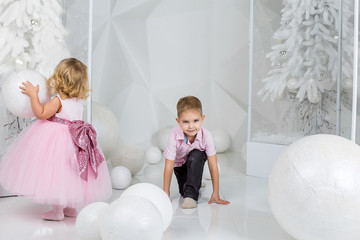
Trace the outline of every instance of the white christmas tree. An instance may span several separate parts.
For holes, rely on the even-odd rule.
[[[311,103],[320,103],[324,92],[336,90],[336,84],[338,80],[339,63],[338,46],[339,37],[342,37],[343,56],[342,59],[342,78],[343,88],[351,88],[353,39],[353,21],[352,2],[348,0],[343,1],[342,18],[342,36],[339,36],[339,1],[329,0],[284,0],[281,18],[280,28],[274,33],[273,38],[280,43],[273,46],[271,51],[266,56],[271,62],[272,69],[268,72],[268,77],[263,80],[264,86],[258,93],[264,100],[269,97],[273,100],[278,99],[287,94],[295,95],[300,102],[307,100]]]
[[[13,72],[25,69],[31,69],[39,72],[48,78],[52,74],[55,67],[61,59],[65,58],[70,56],[65,40],[67,32],[62,23],[61,18],[63,9],[57,0],[0,0],[0,87],[5,78]],[[0,135],[3,135],[0,140],[0,144],[6,139],[10,142],[22,129],[25,126],[29,124],[31,120],[18,118],[8,113],[6,119],[2,113],[6,111],[0,97],[0,107],[1,115],[0,122],[4,127],[4,131],[0,131]]]
[[[70,55],[65,42],[66,31],[61,21],[62,7],[57,0],[0,0],[0,76],[3,77],[15,70],[20,70],[26,68],[39,71],[46,77],[50,77],[57,63],[62,59]]]
[[[337,82],[342,80],[342,87],[341,92],[344,105],[349,105],[352,85],[353,20],[352,1],[348,0],[342,1],[342,9],[340,9],[339,1],[329,0],[283,0],[283,6],[281,14],[280,28],[274,33],[273,37],[277,42],[266,56],[271,61],[271,67],[267,77],[262,80],[264,84],[257,94],[264,100],[270,97],[272,101],[286,98],[289,102],[288,108],[282,119],[282,126],[291,127],[293,132],[301,131],[304,135],[319,133],[334,133],[335,128],[337,92],[339,91]],[[339,58],[339,41],[341,37],[342,43],[342,56]],[[341,75],[339,81],[339,67],[341,59]],[[341,12],[342,22],[340,27],[339,16]]]

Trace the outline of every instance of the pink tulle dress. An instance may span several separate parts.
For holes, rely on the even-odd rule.
[[[103,201],[107,199],[111,196],[112,192],[111,182],[107,165],[105,159],[97,168],[97,177],[95,177],[94,171],[88,170],[87,181],[80,177],[78,162],[74,144],[67,125],[47,120],[38,120],[30,126],[23,130],[0,161],[0,183],[5,189],[18,195],[23,195],[32,198],[35,202],[43,204],[53,204],[71,207],[81,207],[95,201]],[[76,120],[81,120],[83,115],[83,107],[82,102],[76,99],[68,99],[62,100],[59,96],[62,106],[61,112],[56,114],[57,117],[71,121]],[[104,156],[99,146],[97,148],[102,156]]]

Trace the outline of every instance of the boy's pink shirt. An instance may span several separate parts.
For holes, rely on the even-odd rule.
[[[175,160],[175,167],[179,167],[186,162],[186,158],[190,151],[197,149],[201,151],[205,151],[208,156],[212,156],[216,154],[216,150],[212,135],[211,135],[210,131],[202,127],[198,133],[197,133],[195,141],[191,144],[185,142],[184,134],[180,126],[176,126],[170,133],[168,140],[167,146],[164,152],[165,158],[169,160]]]

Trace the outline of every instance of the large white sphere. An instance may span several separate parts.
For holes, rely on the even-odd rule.
[[[218,129],[214,129],[216,130],[212,130],[211,133],[212,134],[216,149],[217,154],[218,153],[222,153],[226,151],[230,146],[231,142],[231,138],[229,134],[226,131]]]
[[[21,93],[22,90],[18,87],[23,86],[22,82],[30,81],[34,86],[39,85],[39,89],[38,96],[41,104],[45,104],[50,101],[51,97],[46,83],[47,79],[43,75],[36,71],[30,70],[22,70],[11,74],[7,77],[3,83],[2,88],[2,94],[5,106],[13,115],[20,117],[26,118],[30,118],[35,116],[32,110],[30,100],[28,95]]]
[[[161,151],[164,151],[166,148],[168,140],[170,133],[171,132],[173,128],[171,127],[166,127],[160,130],[156,133],[156,140],[157,144]]]
[[[92,102],[92,123],[97,133],[97,141],[101,148],[107,158],[110,156],[111,152],[118,144],[120,136],[120,132],[117,118],[110,109],[105,106],[95,102]]]
[[[210,171],[208,165],[208,161],[206,161],[204,165],[203,174],[203,178],[208,179],[206,180],[210,180],[212,179],[211,176]],[[219,162],[217,162],[218,169],[219,175],[220,173],[220,167]]]
[[[159,148],[152,146],[153,147],[149,147],[145,152],[145,160],[150,164],[156,164],[161,160],[162,154]]]
[[[110,204],[110,207],[105,210],[100,217],[100,228],[102,240],[138,240],[142,239],[155,240],[160,240],[163,233],[163,225],[161,216],[155,205],[147,199],[139,196],[128,196],[124,197],[121,197]]]
[[[291,145],[282,152],[272,168],[269,178],[269,203],[274,216],[284,230],[298,240],[317,240],[321,239],[342,240],[355,240],[360,239],[360,147],[353,142],[345,138],[333,135],[320,134],[302,138]]]
[[[111,174],[110,175],[113,188],[118,189],[123,189],[127,188],[130,184],[132,180],[132,176],[130,170],[123,166],[116,166],[111,170]]]
[[[104,202],[94,202],[84,207],[79,213],[76,219],[76,224],[75,224],[77,235],[83,240],[97,240],[101,239],[101,237],[99,225],[99,217],[102,211],[109,207],[109,204]]]
[[[145,157],[144,152],[141,148],[136,145],[132,144],[121,144],[111,152],[111,161],[113,166],[123,166],[129,169],[131,173],[133,176],[137,174],[142,168],[144,164],[145,160]]]
[[[133,185],[125,190],[120,197],[121,198],[128,196],[139,196],[147,199],[155,205],[159,211],[161,215],[163,224],[163,230],[165,231],[170,224],[170,223],[172,219],[173,211],[171,202],[167,194],[159,187],[153,184],[147,183],[139,183],[134,185]]]
[[[162,185],[163,183],[164,165],[165,164],[155,164],[157,165],[152,164],[148,164],[144,167],[143,171],[143,175],[145,179],[144,183],[145,182],[152,183],[158,185]]]

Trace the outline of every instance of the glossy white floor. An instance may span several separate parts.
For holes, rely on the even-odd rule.
[[[179,208],[179,197],[175,177],[171,186],[171,196],[173,207],[173,218],[169,227],[163,234],[163,240],[181,239],[187,239],[191,240],[212,239],[230,240],[234,239],[249,240],[294,240],[284,232],[273,217],[267,202],[267,179],[244,176],[245,165],[241,159],[240,153],[225,153],[217,155],[220,167],[220,193],[222,198],[231,201],[230,205],[224,206],[213,204],[207,204],[212,192],[211,180],[204,180],[206,186],[196,209],[186,210]],[[46,240],[80,240],[76,234],[75,225],[75,219],[67,218],[60,222],[45,221],[40,218],[41,214],[49,209],[49,206],[38,205],[23,197],[2,197],[0,201],[0,240],[33,240],[37,239]],[[133,183],[142,182],[149,182],[161,186],[163,163],[155,165],[146,165],[141,173],[134,177]],[[114,190],[112,198],[108,202],[112,201],[121,195],[122,191]]]

